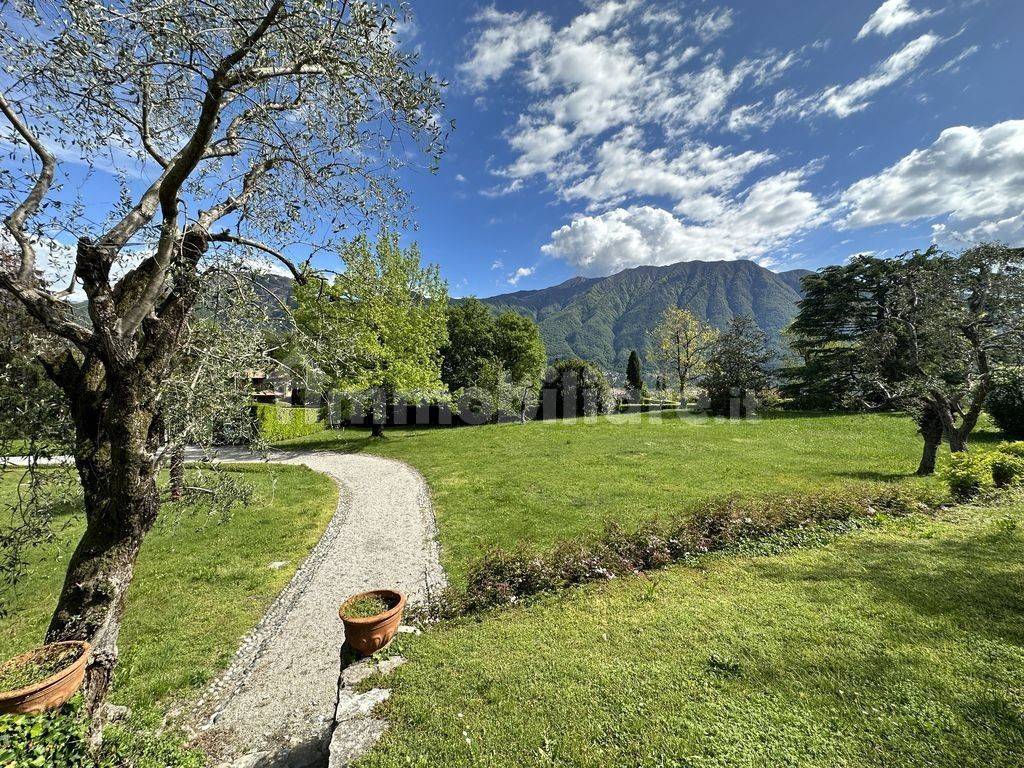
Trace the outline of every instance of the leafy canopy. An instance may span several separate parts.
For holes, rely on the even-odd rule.
[[[311,356],[323,366],[328,380],[333,387],[347,391],[379,388],[392,395],[435,392],[441,388],[439,350],[446,340],[447,288],[435,265],[423,266],[417,245],[402,249],[395,234],[382,235],[374,245],[364,236],[356,237],[340,253],[346,268],[331,281],[316,278],[296,287],[296,320],[316,349]]]

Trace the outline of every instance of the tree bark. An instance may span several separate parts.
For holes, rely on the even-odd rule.
[[[93,646],[83,689],[87,713],[95,717],[107,694],[118,657],[118,638],[128,590],[142,541],[155,522],[159,507],[156,454],[160,434],[151,403],[156,388],[145,376],[119,371],[114,381],[99,363],[86,361],[77,387],[69,391],[76,432],[76,464],[83,491],[86,529],[69,562],[65,580],[47,632],[47,641],[85,640]]]
[[[922,436],[924,442],[922,458],[916,475],[923,476],[934,474],[938,449],[942,442],[944,430],[942,420],[934,410],[928,408],[919,418],[919,432]]]

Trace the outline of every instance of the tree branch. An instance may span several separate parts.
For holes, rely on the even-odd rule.
[[[279,251],[263,243],[233,234],[227,231],[210,234],[210,241],[232,243],[257,249],[273,257],[288,269],[297,283],[302,284],[307,283],[307,278],[291,259],[285,256]]]
[[[0,110],[15,129],[39,158],[42,166],[38,176],[25,198],[5,220],[5,226],[18,244],[21,254],[21,259],[17,281],[27,285],[32,282],[35,265],[35,255],[30,239],[23,229],[25,221],[36,213],[54,178],[56,162],[54,157],[14,110],[2,91],[0,91]]]

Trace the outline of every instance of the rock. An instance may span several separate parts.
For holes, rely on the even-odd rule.
[[[363,693],[357,694],[344,689],[339,697],[335,720],[338,724],[337,729],[343,729],[345,722],[357,718],[367,718],[375,707],[390,697],[390,689],[375,688]]]
[[[380,740],[387,728],[387,724],[384,720],[369,718],[339,724],[332,737],[329,752],[328,768],[345,768],[369,750]]]
[[[265,759],[269,757],[270,753],[266,751],[251,753],[227,762],[222,763],[216,768],[257,768],[262,764]]]
[[[268,566],[269,569],[274,570],[278,570],[284,567],[288,564],[288,561],[272,561]]]
[[[105,703],[103,707],[102,721],[106,723],[112,723],[122,721],[128,718],[130,714],[130,709],[126,706],[117,705],[109,703]]]
[[[395,655],[384,660],[379,663],[376,670],[378,673],[385,676],[389,674],[394,670],[406,663],[406,659],[399,655]]]

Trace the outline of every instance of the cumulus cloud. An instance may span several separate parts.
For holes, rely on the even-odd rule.
[[[596,216],[581,216],[552,233],[550,242],[541,248],[545,254],[565,261],[586,275],[605,275],[640,265],[662,265],[691,260],[730,260],[761,257],[787,239],[824,221],[825,214],[815,197],[802,187],[805,171],[784,172],[761,180],[749,187],[741,199],[734,202],[724,201],[719,215],[704,222],[687,222],[665,209],[647,205],[618,208]]]
[[[908,0],[885,0],[866,22],[855,39],[860,40],[872,34],[879,34],[883,36],[888,36],[899,29],[936,15],[935,11],[926,10],[916,11],[910,5]]]
[[[933,226],[938,239],[1000,240],[1019,245],[1024,238],[1024,120],[1010,120],[985,128],[958,126],[945,129],[931,146],[912,152],[884,171],[855,183],[842,194],[840,203],[846,211],[840,225],[848,228],[902,223],[931,218],[943,218]]]
[[[649,151],[643,148],[641,130],[632,127],[624,129],[597,150],[594,164],[586,174],[561,191],[566,200],[586,200],[590,206],[617,205],[632,196],[668,197],[675,202],[677,211],[697,220],[705,220],[718,214],[722,205],[713,195],[735,189],[750,171],[775,159],[770,152],[746,151],[735,155],[724,147],[691,141],[674,153],[663,146]]]
[[[535,272],[535,268],[531,267],[519,267],[507,277],[507,283],[514,286],[518,284],[521,279],[531,276]]]
[[[472,88],[481,89],[491,81],[499,78],[512,67],[517,58],[535,49],[547,40],[551,34],[550,22],[544,14],[504,13],[491,6],[480,12],[474,19],[480,28],[471,48],[469,58],[459,66],[458,71]]]
[[[482,18],[470,59],[462,67],[469,83],[480,88],[501,75],[518,77],[527,103],[504,132],[512,158],[490,169],[502,181],[481,193],[492,196],[512,193],[539,179],[562,201],[580,204],[582,210],[571,223],[554,232],[544,251],[589,273],[603,273],[640,263],[664,263],[689,258],[769,258],[766,252],[822,219],[822,205],[804,186],[806,169],[778,172],[751,184],[750,177],[779,161],[774,153],[754,148],[742,151],[715,144],[706,135],[728,117],[737,129],[745,116],[730,117],[729,106],[739,92],[760,92],[825,44],[816,42],[792,51],[767,50],[736,58],[706,46],[732,28],[733,14],[729,9],[666,8],[649,0],[588,0],[582,13],[560,25],[543,16],[544,34],[532,34],[528,42],[510,41],[493,60],[479,51],[481,41],[507,40],[510,26],[535,18],[490,10]],[[747,121],[760,118],[752,107]]]
[[[732,12],[721,8],[685,16],[677,10],[666,11],[642,0],[594,0],[584,12],[557,28],[549,20],[488,10],[478,18],[481,25],[470,58],[461,67],[470,84],[479,88],[516,66],[529,98],[528,105],[504,134],[514,157],[505,166],[494,169],[496,174],[510,180],[487,193],[501,194],[521,188],[516,182],[541,177],[561,193],[577,184],[591,172],[609,133],[628,127],[653,126],[670,141],[685,137],[689,132],[711,126],[721,119],[731,96],[745,84],[758,88],[767,85],[799,60],[798,53],[771,51],[727,65],[721,52],[710,53],[697,62],[703,44],[726,31],[732,23]],[[544,31],[519,40],[510,28],[532,21],[543,21]],[[485,46],[500,40],[504,44],[494,52]]]

